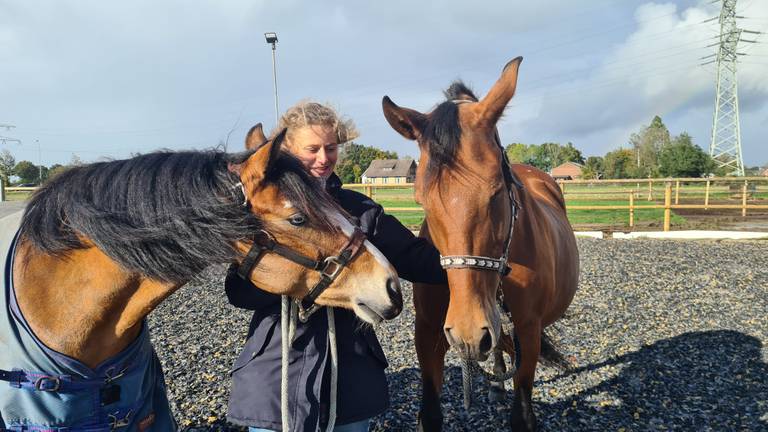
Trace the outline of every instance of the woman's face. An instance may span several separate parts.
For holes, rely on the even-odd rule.
[[[332,127],[310,125],[299,128],[293,131],[288,140],[288,150],[297,157],[301,161],[313,177],[324,178],[330,176],[334,169],[338,158],[338,150],[339,146],[335,131]]]

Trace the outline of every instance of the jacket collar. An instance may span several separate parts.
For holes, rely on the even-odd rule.
[[[335,172],[330,175],[326,181],[325,187],[327,192],[332,196],[337,197],[342,185],[340,178],[339,178]]]

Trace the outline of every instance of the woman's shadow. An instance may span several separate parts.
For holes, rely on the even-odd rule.
[[[558,382],[596,380],[589,375],[608,376],[597,384],[552,403],[533,398],[541,430],[617,430],[622,427],[628,430],[751,430],[768,430],[768,365],[763,361],[762,344],[758,338],[736,331],[720,330],[692,332],[659,341],[633,352],[613,357],[602,362],[583,366],[536,383],[536,387],[558,388]],[[475,407],[468,413],[470,418],[479,419],[491,430],[509,430],[507,410],[514,395],[508,386],[506,401],[501,405],[489,402],[486,396],[487,384],[475,385]],[[390,382],[402,382],[398,385],[420,385],[418,370],[407,369],[390,375]],[[450,367],[446,372],[446,393],[455,393],[460,399],[460,370]],[[414,407],[414,400],[400,400],[395,393],[392,401],[393,409]],[[408,426],[415,413],[410,413],[407,419],[389,419],[389,425]],[[446,424],[446,430],[465,430],[466,426]],[[395,430],[378,423],[376,430]]]

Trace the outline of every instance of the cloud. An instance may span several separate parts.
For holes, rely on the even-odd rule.
[[[630,134],[649,122],[654,115],[660,115],[664,118],[684,117],[688,110],[707,110],[711,113],[713,108],[716,65],[700,66],[701,58],[715,52],[715,48],[706,46],[717,42],[718,23],[702,23],[707,19],[720,14],[717,5],[699,4],[681,10],[673,3],[646,3],[637,8],[634,15],[636,29],[619,43],[609,49],[600,62],[581,78],[570,80],[565,76],[559,77],[561,81],[550,81],[527,92],[520,105],[534,99],[540,101],[539,118],[523,125],[529,135],[544,137],[549,134],[574,140],[579,145],[587,147],[588,153],[602,154],[625,143]],[[765,80],[767,66],[746,61],[738,66],[742,116],[764,106],[768,85]],[[764,2],[752,2],[749,15],[768,16],[768,5]],[[768,44],[755,44],[751,53],[762,55]],[[707,134],[701,131],[697,143],[704,148],[708,147]],[[578,78],[580,71],[575,67],[571,75]],[[690,125],[682,128],[690,131]],[[595,140],[596,136],[605,141]]]

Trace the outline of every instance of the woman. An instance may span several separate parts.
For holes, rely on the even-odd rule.
[[[333,172],[339,153],[339,145],[357,137],[352,121],[341,119],[333,109],[315,102],[301,102],[288,110],[280,119],[279,127],[288,129],[284,147],[300,159],[310,173],[325,185],[326,189],[349,214],[357,219],[368,238],[389,260],[402,278],[417,282],[447,284],[446,274],[439,264],[439,252],[423,239],[416,237],[395,218],[384,213],[382,207],[363,194],[341,188],[341,181]],[[231,271],[226,280],[226,292],[231,303],[238,307],[254,310],[246,344],[233,369],[228,414],[229,421],[250,427],[251,432],[281,430],[280,394],[281,356],[280,298],[257,289]],[[335,321],[338,355],[338,382],[335,432],[367,431],[370,418],[385,411],[389,405],[388,387],[384,371],[387,361],[372,327],[359,321],[351,311],[335,309]],[[289,407],[292,431],[309,431],[324,430],[328,422],[330,393],[330,365],[328,341],[328,323],[325,309],[320,309],[304,324],[298,324],[289,356]]]

